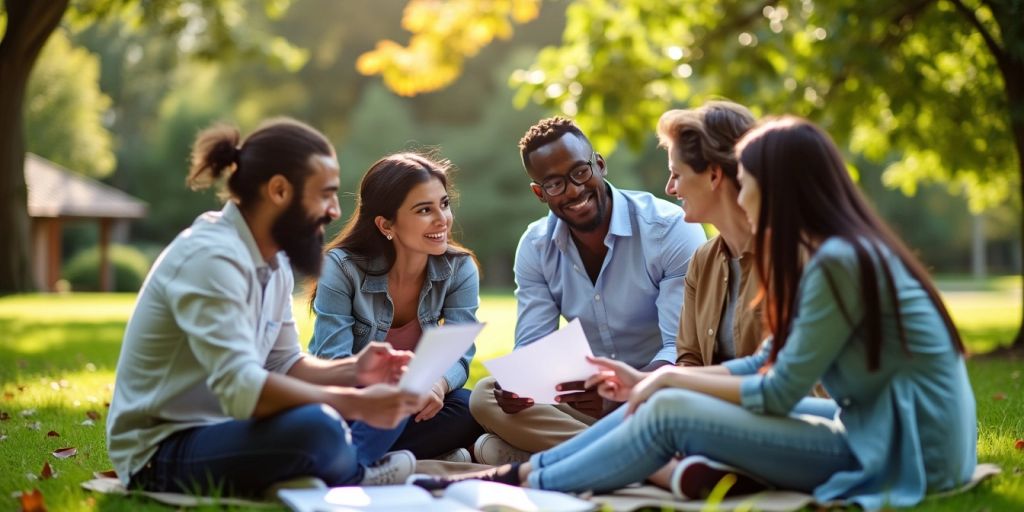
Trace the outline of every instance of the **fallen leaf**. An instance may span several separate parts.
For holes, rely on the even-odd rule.
[[[44,465],[39,476],[42,480],[46,480],[54,477],[55,473],[51,467],[48,462],[44,462]]]
[[[1014,445],[1014,446],[1017,450],[1024,451],[1024,439],[1017,439]]]
[[[1006,399],[1007,397],[1006,393],[1002,392],[998,392],[993,394],[992,398],[996,401],[1001,401]]]
[[[36,421],[31,423],[26,424],[26,428],[30,429],[31,430],[37,431],[41,430],[41,423],[40,421]]]
[[[95,472],[93,473],[94,477],[99,478],[118,478],[117,472],[112,469],[107,469],[109,470]]]
[[[9,413],[1,411],[0,412],[0,421],[6,421],[10,419],[10,417]]]
[[[85,426],[92,426],[94,425],[94,421],[90,419],[86,419],[81,422],[80,425]]]
[[[66,459],[74,456],[78,453],[76,448],[72,447],[68,447],[64,448],[60,448],[51,453],[53,456],[59,459]]]
[[[23,492],[20,497],[21,505],[21,512],[46,512],[46,509],[42,492],[36,488],[31,491]]]
[[[14,397],[14,393],[10,392],[5,392],[4,394],[4,398],[7,400],[12,400]]]
[[[94,410],[90,410],[86,412],[86,415],[90,420],[97,421],[100,419],[100,414]]]
[[[52,430],[47,433],[47,437],[60,437],[60,434],[55,431]]]

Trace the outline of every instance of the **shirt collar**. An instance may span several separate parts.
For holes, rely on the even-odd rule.
[[[280,264],[279,260],[280,256],[280,252],[276,253],[273,258],[269,261],[264,260],[250,228],[246,220],[235,202],[229,199],[222,210],[222,218],[233,226],[252,257],[254,265],[258,270],[263,267],[267,267],[271,270],[277,270]]]
[[[606,245],[610,244],[611,236],[626,237],[632,236],[632,221],[630,217],[629,205],[623,193],[606,180],[604,182],[608,190],[611,202],[612,209],[608,232],[605,239]],[[555,215],[555,222],[552,232],[552,238],[558,247],[564,251],[571,237],[569,225]]]

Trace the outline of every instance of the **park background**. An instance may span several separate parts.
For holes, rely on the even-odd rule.
[[[865,195],[933,271],[973,354],[983,354],[1012,345],[1021,323],[1021,240],[1020,155],[1014,148],[1017,103],[987,38],[991,34],[1024,67],[1024,15],[1018,2],[914,1],[906,2],[575,0],[450,0],[138,1],[72,0],[32,67],[23,100],[23,148],[73,173],[99,180],[146,202],[147,214],[116,235],[110,255],[116,294],[98,294],[100,229],[95,221],[67,219],[61,226],[59,293],[17,294],[0,298],[0,484],[0,508],[12,493],[41,488],[51,509],[134,509],[142,503],[88,495],[76,487],[92,471],[108,468],[102,433],[124,323],[145,273],[161,249],[202,211],[220,208],[216,194],[190,192],[184,184],[189,148],[198,130],[214,121],[232,122],[248,133],[264,118],[288,114],[323,130],[339,151],[343,219],[352,212],[358,181],[366,167],[387,152],[433,148],[456,166],[455,235],[480,257],[484,289],[480,317],[489,324],[480,341],[471,381],[484,374],[480,362],[510,350],[515,319],[511,267],[516,244],[525,226],[548,211],[530,192],[515,144],[536,120],[557,113],[576,117],[609,163],[609,180],[618,187],[647,190],[663,197],[667,159],[654,138],[654,122],[662,111],[722,96],[748,104],[759,116],[791,112],[811,117],[835,134]],[[970,360],[979,407],[981,460],[1002,464],[1005,474],[978,492],[949,503],[926,503],[924,509],[1024,509],[1024,451],[1013,446],[1024,434],[1020,357],[1009,351]],[[27,8],[12,0],[0,11],[0,22],[12,21]],[[304,342],[311,324],[298,289],[296,307]],[[50,452],[71,445],[79,450],[74,458],[56,459]],[[57,470],[57,479],[42,477],[44,462]],[[1005,13],[1019,14],[1016,24],[997,20]],[[0,46],[0,65],[11,55]]]

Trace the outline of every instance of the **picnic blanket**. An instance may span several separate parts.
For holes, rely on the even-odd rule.
[[[81,484],[83,488],[105,494],[144,496],[159,502],[176,507],[193,507],[213,505],[261,508],[280,506],[277,502],[250,500],[237,498],[196,496],[184,494],[140,491],[128,491],[113,472],[94,473],[94,478]],[[709,502],[702,500],[679,501],[668,491],[649,485],[627,487],[608,494],[602,494],[583,497],[616,512],[630,512],[643,508],[654,508],[666,511],[699,511],[707,509]],[[790,491],[768,491],[752,495],[727,498],[716,504],[718,510],[724,511],[757,509],[767,512],[798,510],[807,506],[823,507],[827,508],[845,506],[843,502],[818,503],[808,494]],[[438,475],[452,475],[489,468],[485,465],[427,460],[417,462],[417,472]],[[931,495],[927,499],[937,499],[964,492],[974,488],[983,481],[1000,473],[1000,468],[993,464],[981,464],[976,467],[972,479],[960,488]]]

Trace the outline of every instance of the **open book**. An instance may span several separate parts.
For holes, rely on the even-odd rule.
[[[446,489],[441,497],[436,498],[422,488],[410,485],[362,487],[337,487],[329,489],[286,489],[278,492],[278,497],[295,512],[401,511],[430,512],[434,511],[457,512],[470,511],[503,512],[551,511],[568,512],[583,512],[595,510],[596,504],[557,492],[522,488],[491,482],[468,480],[453,484]]]

